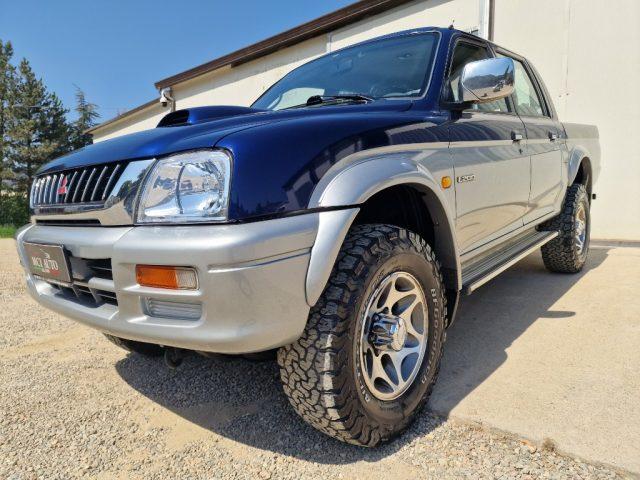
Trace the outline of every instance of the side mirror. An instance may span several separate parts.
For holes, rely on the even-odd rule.
[[[515,80],[513,59],[508,58],[492,58],[468,63],[464,68],[459,86],[460,90],[460,98],[463,102],[480,103],[489,102],[509,96],[513,93]]]

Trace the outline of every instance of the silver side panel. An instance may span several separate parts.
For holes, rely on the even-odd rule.
[[[359,152],[344,159],[332,166],[317,185],[311,197],[309,208],[351,206],[362,204],[373,195],[392,186],[404,184],[413,186],[424,193],[436,226],[435,231],[437,248],[436,253],[445,270],[453,277],[451,283],[459,289],[461,285],[459,258],[454,224],[455,214],[455,194],[454,187],[444,191],[440,185],[440,178],[446,175],[453,178],[454,174],[448,149],[448,143],[413,144],[378,148]],[[326,269],[323,273],[310,272],[308,279],[308,294],[311,304],[317,299],[319,286],[326,275]],[[344,236],[332,239],[335,243],[332,249],[323,246],[323,256],[317,255],[331,268],[334,263]],[[331,221],[344,222],[340,227],[334,226],[333,230],[346,233],[356,215],[344,214],[343,218],[336,217]]]
[[[467,141],[451,143],[451,152],[456,178],[456,223],[460,252],[467,252],[517,229],[523,225],[522,217],[527,207],[530,189],[530,157],[524,150],[527,142],[522,140],[522,145],[515,144],[512,140],[499,140],[495,141]],[[473,175],[473,181],[460,183],[458,179],[467,175]]]
[[[527,136],[523,122],[518,116],[478,110],[467,110],[460,113],[460,118],[450,123],[449,132],[451,138],[450,151],[456,175],[456,222],[459,247],[462,252],[466,252],[514,230],[522,225],[522,217],[527,207],[530,187],[530,158],[527,152]],[[461,181],[468,178],[472,177],[473,181]]]
[[[530,229],[535,227],[535,225],[525,225],[511,232],[484,244],[470,251],[465,252],[461,254],[461,260],[463,271],[463,277],[464,275],[464,269],[466,264],[474,262],[477,258],[481,257],[489,251],[496,248],[500,248]],[[535,224],[543,223],[543,222],[552,218],[557,214],[551,213],[536,220]]]
[[[534,222],[539,218],[548,214],[560,211],[566,189],[566,167],[563,162],[566,155],[566,146],[558,134],[558,123],[552,119],[540,117],[522,117],[525,124],[528,138],[526,151],[530,155],[531,175],[531,188],[527,210],[524,216],[524,223],[528,224]]]

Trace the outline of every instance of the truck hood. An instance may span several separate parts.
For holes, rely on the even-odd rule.
[[[265,111],[245,107],[229,106],[200,107],[172,112],[164,117],[157,128],[122,136],[90,145],[58,158],[39,169],[38,174],[50,173],[75,168],[119,161],[146,159],[194,149],[214,147],[220,140],[229,134],[263,125],[297,118],[329,116],[336,113],[354,112],[369,113],[381,111],[398,111],[405,110],[411,106],[411,102],[405,101],[386,102],[382,101],[364,105],[344,105],[274,111]]]
[[[60,158],[46,165],[39,173],[45,173],[118,161],[154,158],[179,152],[202,148],[223,148],[232,153],[233,157],[228,217],[230,221],[241,221],[306,210],[314,188],[331,166],[358,151],[396,145],[445,141],[447,137],[446,117],[442,113],[410,108],[414,104],[408,100],[382,100],[364,104],[329,105],[277,111],[260,111],[244,107],[210,107],[174,112],[165,117],[158,128],[97,143]]]

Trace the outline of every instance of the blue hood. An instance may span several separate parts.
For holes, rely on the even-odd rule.
[[[305,209],[314,187],[330,166],[345,156],[361,150],[401,143],[443,141],[442,128],[435,128],[446,120],[435,116],[425,119],[425,112],[411,111],[412,102],[403,100],[387,101],[382,100],[367,104],[311,107],[273,112],[240,107],[204,107],[175,112],[166,116],[157,128],[96,143],[59,158],[44,166],[39,173],[47,173],[85,166],[128,160],[155,158],[187,150],[216,147],[230,150],[234,157],[228,220],[235,221],[292,212]]]
[[[63,156],[43,166],[38,173],[45,173],[117,161],[147,159],[187,150],[213,147],[217,141],[229,133],[270,121],[267,112],[241,107],[224,107],[214,107],[198,108],[170,113],[161,121],[160,126],[169,117],[186,111],[191,119],[176,126],[166,126],[122,136],[90,145]]]

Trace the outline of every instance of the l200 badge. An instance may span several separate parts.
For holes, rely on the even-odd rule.
[[[457,183],[461,183],[470,182],[475,180],[475,175],[473,174],[469,174],[467,175],[457,176],[456,179]]]

